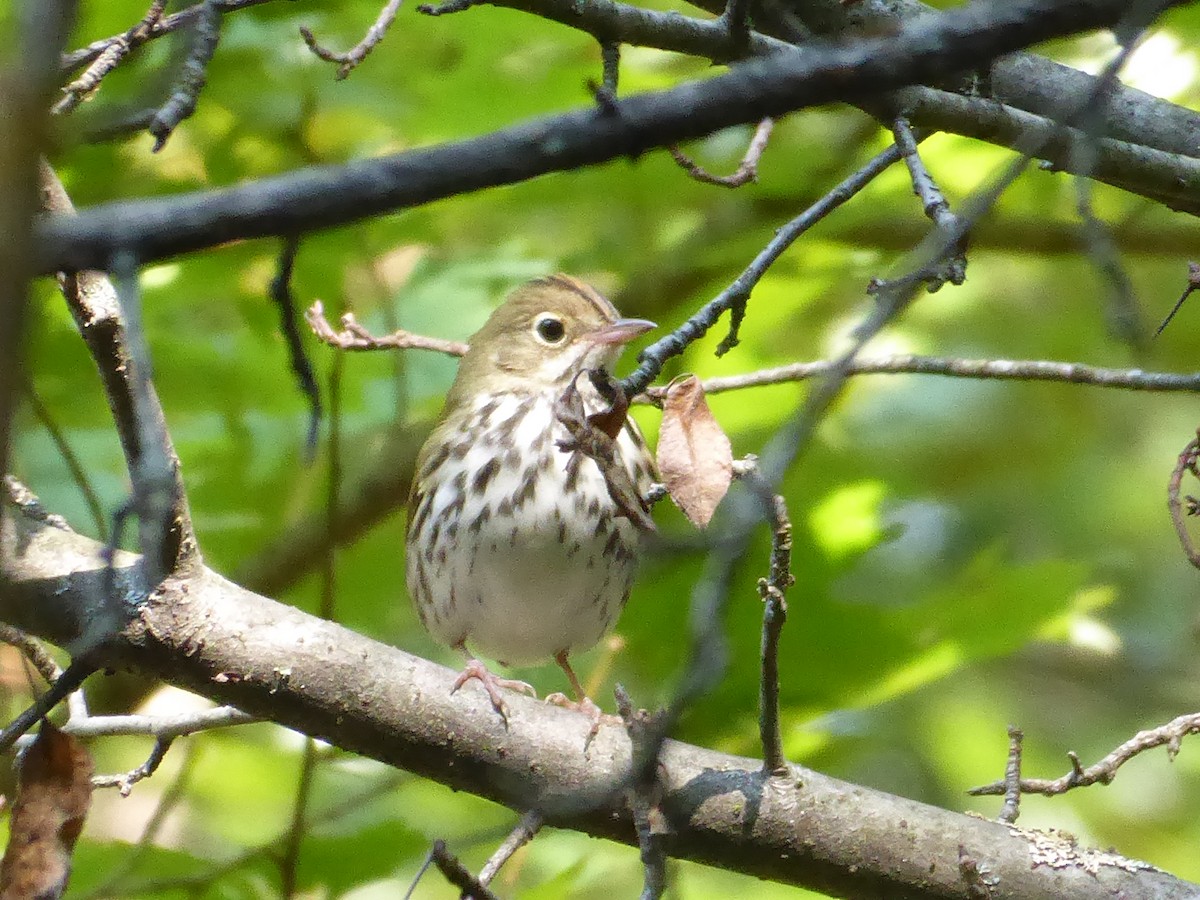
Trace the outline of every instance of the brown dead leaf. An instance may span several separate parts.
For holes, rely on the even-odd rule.
[[[72,853],[90,805],[92,790],[91,779],[94,769],[90,756],[81,743],[44,720],[38,736],[21,758],[16,796],[12,807],[9,842],[0,866],[0,900],[20,900],[62,897],[70,873]]]
[[[694,375],[685,375],[668,384],[663,403],[663,414],[657,449],[657,464],[665,485],[672,499],[690,521],[698,527],[705,528],[728,489],[732,478],[732,454],[730,441],[712,414],[699,381]]]

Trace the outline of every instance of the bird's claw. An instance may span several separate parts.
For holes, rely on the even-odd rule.
[[[585,751],[599,730],[601,724],[623,724],[619,718],[603,712],[597,704],[584,694],[580,700],[572,700],[560,691],[546,696],[545,702],[567,709],[579,712],[587,716],[590,722],[589,732],[585,740]]]
[[[530,684],[522,681],[500,677],[491,672],[483,663],[476,659],[470,659],[453,684],[450,693],[455,693],[470,680],[478,680],[486,691],[493,707],[503,720],[507,729],[509,720],[509,710],[500,693],[501,689],[513,690],[536,698],[536,692]]]

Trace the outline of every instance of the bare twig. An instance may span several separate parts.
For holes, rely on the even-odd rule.
[[[60,288],[79,332],[98,369],[131,477],[146,455],[167,459],[173,483],[174,504],[163,549],[163,566],[175,568],[196,560],[196,545],[176,454],[166,429],[164,414],[151,384],[139,386],[130,335],[114,285],[107,276],[98,272],[85,271],[59,277]],[[74,207],[54,171],[43,160],[39,171],[43,208],[56,214],[74,215]],[[147,445],[147,438],[154,440],[157,445]]]
[[[1192,261],[1188,263],[1188,272],[1187,283],[1184,290],[1175,305],[1163,320],[1155,332],[1155,337],[1159,336],[1179,311],[1186,300],[1200,285],[1200,263]]]
[[[102,542],[108,539],[108,521],[99,497],[78,456],[74,451],[62,430],[31,383],[27,383],[26,397],[32,411],[53,442],[58,453],[66,465],[87,506],[98,536]]]
[[[207,67],[215,51],[220,38],[220,30],[223,5],[217,0],[203,0],[200,12],[195,21],[191,48],[182,66],[178,81],[170,98],[158,109],[148,127],[149,132],[156,138],[152,151],[159,152],[176,127],[194,113],[199,94],[207,81]]]
[[[430,856],[433,862],[447,880],[461,891],[463,897],[472,900],[498,900],[495,894],[471,874],[455,856],[449,852],[444,841],[440,839],[434,842]]]
[[[122,797],[128,797],[134,785],[155,773],[163,760],[172,743],[170,739],[157,738],[154,743],[152,750],[145,762],[128,772],[114,775],[99,775],[91,777],[93,786],[98,788],[117,787]]]
[[[940,229],[948,231],[958,230],[957,220],[942,192],[926,168],[919,154],[917,142],[907,119],[900,115],[893,121],[892,130],[896,144],[902,152],[909,171],[915,194],[921,201],[925,215]],[[938,289],[947,281],[955,285],[961,285],[965,280],[967,262],[966,255],[967,233],[962,229],[953,254],[932,274],[927,283],[927,288],[932,292]]]
[[[290,824],[283,842],[283,850],[278,861],[281,881],[281,896],[289,899],[296,895],[298,866],[301,847],[307,828],[307,808],[312,792],[313,782],[318,761],[316,745],[312,738],[307,738],[305,742]]]
[[[348,51],[341,53],[328,50],[319,43],[309,28],[301,26],[299,30],[305,43],[312,52],[323,60],[339,64],[335,77],[338,81],[345,79],[382,40],[391,26],[400,8],[402,0],[387,0],[377,18],[360,41]]]
[[[259,719],[230,706],[220,706],[207,709],[172,715],[140,715],[136,714],[105,716],[94,715],[82,720],[71,719],[62,729],[76,737],[87,737],[144,735],[166,740],[170,740],[202,731],[253,723]]]
[[[525,813],[506,839],[496,850],[480,870],[478,877],[479,883],[485,886],[489,885],[501,869],[518,850],[533,840],[543,824],[543,817],[537,810],[530,810]]]
[[[84,72],[62,89],[63,95],[50,111],[56,115],[69,113],[98,90],[101,81],[134,49],[148,40],[154,28],[161,22],[166,0],[152,0],[150,7],[142,20],[126,32],[108,39],[106,44]]]
[[[767,512],[772,528],[772,544],[767,577],[758,579],[757,588],[764,605],[761,645],[761,666],[759,703],[760,733],[764,759],[763,771],[771,775],[784,775],[789,770],[783,750],[779,706],[779,674],[778,657],[780,637],[787,617],[787,591],[795,582],[791,571],[792,527],[784,497],[774,492],[771,486],[758,473],[755,459],[751,457],[735,465],[734,474],[756,494]]]
[[[682,353],[687,347],[706,333],[726,310],[731,312],[730,332],[718,348],[718,356],[736,346],[738,329],[751,291],[772,264],[796,239],[813,225],[852,197],[889,166],[902,157],[899,150],[893,145],[878,155],[835,187],[820,200],[779,230],[774,237],[741,274],[722,292],[703,306],[679,327],[640,352],[638,368],[621,382],[628,396],[633,396],[645,389],[660,373],[667,360]]]
[[[659,900],[665,890],[667,881],[665,836],[668,829],[660,808],[662,788],[658,778],[658,754],[666,727],[672,717],[668,715],[652,716],[635,709],[629,696],[619,683],[614,690],[617,707],[631,741],[633,760],[631,779],[625,793],[637,836],[644,873],[644,886],[639,900]]]
[[[1110,229],[1095,213],[1092,202],[1093,185],[1090,175],[1098,166],[1100,154],[1098,140],[1102,133],[1104,116],[1110,104],[1112,92],[1118,85],[1115,75],[1125,64],[1146,30],[1165,7],[1163,0],[1143,0],[1132,4],[1124,20],[1112,31],[1122,47],[1105,69],[1113,76],[1103,78],[1087,104],[1076,116],[1082,134],[1071,143],[1072,170],[1076,173],[1076,208],[1082,224],[1082,232],[1087,253],[1109,286],[1108,323],[1114,333],[1135,348],[1143,348],[1146,342],[1145,332],[1131,279],[1121,259]]]
[[[1198,507],[1195,499],[1190,496],[1186,498],[1186,506],[1181,500],[1182,479],[1185,473],[1191,473],[1194,478],[1200,479],[1200,431],[1196,438],[1192,439],[1179,454],[1177,463],[1168,482],[1168,508],[1179,540],[1187,558],[1195,567],[1200,568],[1200,552],[1193,543],[1184,517],[1195,515]]]
[[[131,852],[124,854],[120,861],[106,872],[104,879],[80,900],[91,900],[96,897],[110,897],[120,895],[120,891],[115,890],[142,862],[153,848],[154,842],[172,810],[178,805],[185,795],[191,775],[194,771],[195,745],[190,743],[184,750],[184,756],[176,775],[161,796]]]
[[[0,754],[5,753],[18,739],[71,693],[78,689],[85,679],[97,669],[96,665],[87,657],[81,657],[72,661],[68,667],[35,702],[0,732]]]
[[[1134,737],[1120,745],[1092,766],[1083,768],[1074,752],[1067,753],[1072,765],[1072,772],[1053,780],[1024,778],[1020,780],[1020,792],[1026,794],[1058,795],[1075,788],[1098,783],[1110,784],[1120,766],[1147,750],[1166,745],[1169,759],[1173,760],[1180,750],[1184,736],[1200,733],[1200,712],[1180,716],[1163,725],[1137,733]],[[968,793],[972,795],[1000,795],[1006,792],[1007,786],[1004,780],[971,789]]]
[[[130,470],[132,493],[126,508],[118,514],[112,534],[113,547],[120,538],[120,524],[127,512],[133,512],[138,518],[144,589],[148,594],[167,575],[174,571],[180,560],[172,535],[178,527],[176,512],[181,503],[181,483],[177,476],[177,461],[173,458],[164,420],[153,389],[149,346],[142,326],[140,289],[138,284],[136,259],[122,253],[112,262],[113,282],[125,321],[132,411],[141,451]]]
[[[1004,804],[998,816],[998,820],[1007,824],[1015,823],[1019,815],[1021,791],[1021,768],[1023,732],[1014,726],[1008,726],[1009,748],[1005,772]]]
[[[847,369],[850,376],[881,374],[914,374],[984,380],[1014,380],[1073,384],[1134,391],[1200,393],[1200,374],[1149,372],[1139,369],[1114,369],[1069,362],[1036,360],[972,359],[899,354],[891,356],[856,358]],[[706,395],[804,380],[828,374],[834,364],[829,359],[810,362],[802,362],[730,376],[707,379],[702,382]],[[666,388],[654,386],[646,389],[643,396],[651,402],[660,404]]]
[[[95,41],[84,47],[62,54],[59,65],[60,72],[64,75],[96,60],[115,43],[127,38],[131,31],[127,31],[113,36]],[[144,40],[149,41],[168,35],[179,29],[189,27],[199,19],[204,12],[205,2],[199,2],[178,11],[162,17],[154,22],[147,31]],[[223,13],[234,12],[264,4],[275,0],[217,0]]]
[[[15,648],[24,656],[43,679],[49,684],[53,684],[62,674],[62,670],[51,656],[40,641],[9,625],[0,622],[0,643],[6,644]]]
[[[154,745],[146,761],[131,771],[119,774],[94,776],[92,782],[95,787],[118,787],[122,796],[128,796],[134,784],[154,774],[174,741],[178,738],[202,731],[251,723],[257,719],[233,707],[223,706],[183,714],[151,716],[134,714],[129,715],[93,716],[74,711],[62,730],[76,737],[92,737],[126,735],[148,735],[155,738]]]
[[[741,162],[733,174],[726,176],[716,176],[697,165],[692,159],[681,151],[676,144],[668,145],[667,149],[677,164],[685,170],[690,177],[705,183],[732,188],[740,187],[748,183],[757,181],[757,167],[774,127],[775,119],[765,118],[759,122],[757,126]]]
[[[602,39],[599,42],[602,59],[602,80],[599,85],[589,80],[589,87],[601,111],[607,114],[615,114],[618,89],[620,65],[620,43],[612,40]]]
[[[277,272],[270,285],[269,294],[279,311],[281,328],[288,350],[290,365],[302,393],[308,401],[310,410],[309,425],[306,441],[306,458],[311,461],[316,451],[322,407],[320,393],[312,366],[301,339],[297,318],[295,300],[292,293],[291,284],[299,242],[297,236],[285,239],[280,255]]]
[[[462,342],[418,335],[402,330],[383,337],[374,337],[356,321],[352,313],[345,313],[341,319],[342,330],[336,332],[325,317],[323,304],[317,299],[306,312],[305,317],[314,333],[322,342],[339,349],[351,351],[363,351],[389,349],[419,349],[437,352],[452,356],[461,356],[467,352],[468,345]]]

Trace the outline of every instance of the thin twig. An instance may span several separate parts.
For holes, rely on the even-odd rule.
[[[495,894],[471,874],[455,856],[449,852],[444,841],[440,839],[435,841],[430,854],[433,862],[445,878],[462,892],[462,896],[471,900],[498,900]]]
[[[49,684],[53,684],[62,674],[62,670],[39,640],[14,627],[0,622],[0,643],[6,644],[15,648],[24,656],[43,679]]]
[[[106,542],[108,537],[108,521],[99,497],[78,456],[74,451],[61,428],[31,383],[26,384],[26,398],[35,416],[45,429],[60,456],[66,465],[74,482],[81,494],[92,518],[100,542]]]
[[[485,886],[489,885],[501,869],[518,850],[532,841],[540,829],[544,821],[542,815],[536,810],[529,810],[522,816],[520,821],[482,867],[478,876],[479,883]]]
[[[113,45],[129,35],[131,31],[126,31],[119,34],[92,42],[86,46],[61,55],[59,64],[60,74],[64,76],[80,67],[93,62]],[[162,17],[152,24],[144,38],[147,42],[170,34],[179,29],[189,27],[200,18],[204,11],[205,3],[199,2],[178,11]],[[217,0],[222,13],[234,12],[264,4],[275,0]]]
[[[1009,748],[1005,772],[1004,804],[998,816],[998,820],[1007,824],[1015,823],[1019,815],[1021,792],[1021,768],[1023,732],[1014,726],[1008,726]]]
[[[147,394],[137,383],[137,368],[133,363],[133,348],[116,289],[109,277],[100,272],[84,271],[59,276],[60,289],[77,328],[98,370],[131,478],[146,454],[167,459],[173,482],[174,506],[171,513],[163,556],[178,567],[196,558],[196,543],[175,451],[166,428],[164,414],[151,384]],[[74,208],[59,179],[44,159],[39,170],[43,209],[61,215],[74,215]],[[147,435],[160,443],[156,446],[145,445]],[[147,429],[147,422],[158,423]]]
[[[207,81],[207,68],[219,42],[223,5],[217,0],[204,0],[195,22],[191,48],[181,68],[178,80],[171,96],[157,111],[147,129],[156,139],[151,152],[160,151],[174,130],[194,112],[199,94]]]
[[[180,550],[170,538],[176,523],[175,512],[181,502],[177,494],[180,487],[161,410],[153,389],[150,350],[142,324],[141,303],[136,260],[124,252],[112,261],[112,281],[123,313],[128,346],[133,415],[141,451],[130,471],[132,492],[126,509],[137,514],[139,543],[142,554],[141,569],[144,581],[144,590],[148,593],[177,567]],[[120,537],[124,511],[118,513],[113,530],[113,550]]]
[[[280,895],[289,900],[296,895],[299,857],[302,843],[307,829],[307,806],[312,793],[313,782],[318,760],[316,742],[311,738],[306,738],[290,824],[283,842],[283,851],[280,856],[279,867],[281,882]]]
[[[1145,331],[1131,278],[1122,261],[1110,229],[1095,213],[1092,202],[1093,184],[1090,175],[1097,167],[1100,153],[1098,143],[1103,127],[1103,117],[1109,107],[1111,95],[1118,83],[1115,77],[1104,80],[1103,87],[1096,90],[1090,102],[1079,114],[1077,123],[1081,133],[1070,145],[1071,168],[1075,173],[1076,207],[1081,223],[1086,252],[1109,286],[1108,323],[1117,336],[1135,348],[1144,348],[1146,341]],[[1165,5],[1161,0],[1145,0],[1132,4],[1124,22],[1112,31],[1122,46],[1107,68],[1115,74],[1123,67],[1144,33]]]
[[[606,114],[614,114],[616,110],[616,104],[618,91],[620,64],[620,43],[615,41],[601,39],[599,43],[602,57],[602,80],[600,84],[589,81],[589,87],[601,111]]]
[[[145,735],[163,739],[173,739],[203,731],[252,723],[260,720],[232,706],[220,706],[207,709],[171,715],[142,715],[138,714],[103,716],[93,715],[81,720],[71,720],[62,729],[76,737],[122,736]]]
[[[419,335],[399,329],[390,335],[375,337],[356,321],[352,313],[345,313],[341,318],[342,331],[335,331],[325,317],[322,301],[316,300],[306,312],[305,317],[317,338],[329,345],[346,351],[370,351],[388,349],[415,349],[428,350],[458,357],[464,355],[468,348],[467,343]]]
[[[299,247],[299,238],[294,236],[285,239],[280,254],[277,271],[270,284],[269,295],[277,307],[280,317],[280,325],[288,350],[290,365],[301,392],[307,400],[310,408],[309,424],[305,447],[305,456],[308,461],[312,460],[316,452],[322,408],[320,393],[312,366],[301,339],[296,310],[296,306],[291,286],[295,262]]]
[[[343,80],[355,69],[382,40],[391,26],[400,8],[402,0],[387,0],[377,18],[360,41],[348,51],[341,53],[328,50],[319,43],[309,28],[301,25],[299,30],[306,45],[313,53],[323,60],[340,64],[334,79]]]
[[[1200,264],[1191,260],[1188,264],[1188,272],[1187,283],[1184,290],[1175,305],[1163,320],[1155,332],[1155,338],[1160,335],[1179,311],[1184,303],[1192,293],[1200,287]]]
[[[1197,436],[1190,441],[1180,453],[1168,483],[1168,509],[1179,540],[1186,556],[1193,566],[1200,568],[1200,552],[1192,541],[1185,518],[1197,514],[1197,504],[1195,499],[1189,496],[1186,505],[1181,501],[1182,480],[1185,473],[1191,473],[1194,478],[1200,479],[1200,430]]]
[[[779,675],[778,656],[780,639],[788,610],[786,594],[795,581],[791,571],[792,526],[784,497],[774,492],[758,473],[755,459],[750,458],[735,466],[735,475],[754,491],[767,512],[772,528],[772,541],[768,575],[758,580],[757,587],[763,607],[759,709],[760,734],[764,757],[763,770],[770,775],[785,775],[789,770],[783,747],[779,702]]]
[[[5,753],[16,741],[71,693],[78,689],[85,679],[98,669],[89,657],[79,657],[71,662],[67,668],[36,701],[0,732],[0,754]]]
[[[921,201],[925,215],[940,229],[950,231],[958,229],[957,220],[942,192],[926,168],[918,150],[917,141],[906,118],[900,115],[893,121],[892,130],[896,144],[903,154],[910,176],[915,194]],[[967,234],[964,230],[956,245],[955,252],[932,274],[927,283],[927,289],[931,292],[935,291],[948,281],[955,285],[961,285],[965,280],[967,262],[966,255]]]
[[[639,900],[658,900],[665,891],[667,878],[665,842],[664,837],[667,830],[659,807],[662,793],[657,764],[658,755],[666,728],[673,719],[669,714],[654,716],[635,709],[629,696],[619,683],[614,690],[617,707],[630,738],[634,762],[629,783],[626,789],[626,801],[631,813],[637,836],[644,873],[644,886]]]
[[[102,80],[122,62],[129,53],[147,40],[154,28],[161,21],[167,0],[153,0],[143,19],[126,32],[109,39],[104,47],[82,74],[63,88],[63,95],[51,110],[52,114],[59,115],[69,113],[85,100],[89,99],[99,87]]]
[[[1200,373],[1149,372],[1138,369],[1114,369],[1069,362],[1038,360],[973,359],[898,354],[892,356],[856,358],[849,366],[848,374],[852,376],[879,374],[915,374],[979,380],[1009,380],[1060,383],[1136,391],[1200,393]],[[801,381],[828,374],[834,364],[829,359],[810,362],[802,362],[730,376],[707,379],[702,382],[705,395]],[[652,385],[641,395],[650,402],[661,403],[666,388]]]
[[[1071,772],[1055,780],[1021,778],[1019,791],[1024,794],[1033,793],[1052,796],[1064,793],[1072,789],[1098,783],[1110,784],[1120,766],[1147,750],[1166,745],[1169,759],[1173,760],[1180,750],[1184,736],[1200,733],[1200,712],[1180,716],[1163,725],[1137,733],[1134,737],[1120,745],[1092,766],[1085,768],[1080,765],[1076,753],[1069,753],[1072,765]],[[1007,786],[1005,781],[998,781],[968,790],[971,795],[1000,795],[1005,793]]]
[[[757,181],[758,171],[758,164],[767,145],[775,123],[774,118],[765,118],[759,122],[743,157],[735,172],[727,176],[717,176],[700,167],[675,144],[668,145],[666,149],[678,165],[686,171],[689,176],[704,183],[733,188],[737,188],[749,183]]]
[[[899,150],[893,145],[879,154],[835,187],[798,217],[783,226],[743,272],[722,292],[703,306],[678,328],[653,343],[639,354],[637,369],[621,382],[626,394],[632,397],[644,390],[661,372],[667,360],[682,353],[688,346],[706,333],[726,310],[731,312],[730,332],[718,347],[718,356],[736,346],[738,329],[751,291],[772,264],[797,238],[820,220],[852,197],[889,166],[901,158]]]
[[[196,757],[195,744],[190,744],[183,750],[184,756],[177,773],[161,796],[131,852],[124,854],[118,863],[106,873],[104,879],[79,900],[90,900],[94,897],[109,897],[121,895],[122,891],[116,890],[129,875],[134,872],[152,851],[157,837],[169,815],[184,798],[194,767],[193,763]]]
[[[155,773],[163,760],[172,743],[172,739],[155,739],[153,747],[146,761],[137,767],[125,773],[110,775],[98,775],[92,777],[92,785],[97,788],[118,787],[121,797],[128,797],[136,783],[149,777]]]

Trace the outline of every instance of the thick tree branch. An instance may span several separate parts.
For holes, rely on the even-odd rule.
[[[38,228],[38,272],[102,267],[119,247],[147,262],[233,240],[327,228],[449,196],[642,153],[649,148],[708,134],[722,128],[836,100],[852,100],[954,73],[1041,40],[1114,24],[1126,9],[1123,0],[1023,0],[1019,2],[992,0],[918,20],[894,36],[838,46],[821,45],[745,63],[726,75],[617,102],[614,114],[602,114],[591,108],[535,121],[466,141],[340,166],[317,167],[220,191],[106,205],[86,211],[77,219],[51,218]],[[1182,197],[1200,185],[1200,160],[1189,160],[1175,192]]]
[[[111,651],[110,665],[127,665],[362,754],[519,809],[539,809],[548,823],[630,843],[636,839],[624,802],[608,792],[625,779],[631,764],[630,740],[620,727],[603,727],[584,754],[587,717],[513,695],[510,728],[504,731],[481,692],[450,693],[451,671],[239,588],[206,568],[185,579],[170,579],[139,610]],[[668,740],[662,752],[663,812],[673,831],[666,844],[669,854],[850,897],[973,897],[959,866],[960,848],[997,878],[1006,896],[1054,896],[1059,898],[1190,897],[1199,889],[1151,867],[1081,848],[1060,839],[930,807],[790,766],[785,777],[765,777],[758,762]],[[9,586],[0,595],[0,618],[59,643],[68,643],[89,628],[87,600],[104,577],[98,544],[6,505],[0,529],[0,561]],[[137,560],[122,554],[117,571],[118,586],[130,588]]]

